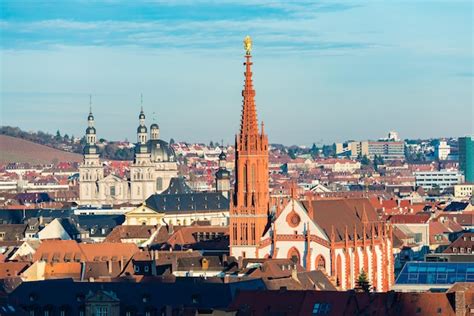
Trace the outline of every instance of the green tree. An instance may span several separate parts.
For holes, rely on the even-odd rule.
[[[62,137],[59,130],[58,129],[55,136],[55,140],[57,141],[61,141]]]
[[[170,145],[175,144],[175,141],[172,137],[169,142]]]
[[[368,277],[364,270],[362,269],[356,281],[356,283],[355,290],[358,292],[370,292],[372,288],[368,279]]]
[[[370,165],[370,161],[366,155],[364,155],[360,160],[361,164],[366,166]]]
[[[314,142],[310,150],[310,153],[313,159],[317,157],[318,157],[319,154],[319,150],[315,143]]]
[[[289,149],[288,152],[289,157],[292,159],[296,159],[296,150],[294,149]]]

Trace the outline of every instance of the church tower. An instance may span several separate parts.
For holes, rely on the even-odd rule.
[[[102,166],[100,162],[98,148],[96,144],[97,140],[94,117],[92,113],[92,108],[91,105],[88,117],[88,126],[86,130],[86,144],[83,150],[83,163],[79,166],[80,180],[80,188],[79,186],[81,204],[93,204],[97,202],[99,197],[99,193],[97,181],[98,181],[104,178],[104,174]]]
[[[215,175],[216,177],[216,191],[222,193],[222,195],[229,199],[230,183],[230,173],[227,169],[227,166],[226,155],[223,150],[219,156],[219,168]]]
[[[255,101],[255,92],[252,81],[251,40],[248,35],[243,42],[246,50],[245,61],[245,79],[244,88],[242,92],[243,100],[241,119],[240,132],[236,137],[235,146],[236,153],[235,166],[235,185],[233,198],[230,211],[230,248],[231,255],[253,258],[258,258],[258,249],[260,240],[268,223],[269,209],[268,153],[268,139],[264,132],[263,121],[259,132]]]
[[[154,167],[151,161],[151,153],[150,153],[147,141],[147,128],[145,124],[145,115],[142,106],[139,116],[139,125],[137,129],[137,142],[135,146],[135,151],[134,160],[130,168],[131,187],[130,190],[132,203],[141,203],[152,194],[155,192],[154,187]]]

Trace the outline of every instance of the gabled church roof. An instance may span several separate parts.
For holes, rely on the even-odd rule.
[[[310,202],[313,209],[313,221],[322,228],[328,237],[331,237],[332,229],[334,227],[335,241],[342,241],[344,238],[346,227],[350,240],[353,240],[354,230],[355,226],[358,238],[362,238],[363,232],[363,223],[366,222],[366,235],[368,239],[371,234],[371,228],[370,224],[379,222],[378,216],[375,209],[371,204],[368,198],[353,198],[349,199],[328,199],[308,201],[303,201],[304,206],[308,211]]]

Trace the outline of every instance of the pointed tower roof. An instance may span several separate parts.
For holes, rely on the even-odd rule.
[[[140,95],[140,100],[141,110],[139,115],[139,119],[145,119],[145,116],[143,108],[143,94]]]
[[[94,117],[92,111],[92,95],[90,95],[89,110],[88,121],[93,121],[94,119]]]
[[[246,60],[244,64],[246,67],[244,88],[242,92],[243,100],[241,119],[240,134],[241,136],[250,135],[258,135],[258,125],[256,109],[255,102],[255,91],[253,87],[252,74],[252,70],[251,68],[252,64],[250,52],[248,49],[245,56]]]

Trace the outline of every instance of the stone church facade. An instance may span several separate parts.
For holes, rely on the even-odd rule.
[[[86,130],[86,144],[83,151],[84,159],[79,169],[79,204],[97,206],[101,205],[140,204],[153,194],[160,193],[169,187],[170,179],[178,176],[177,164],[175,154],[169,144],[159,138],[159,126],[154,123],[150,127],[150,132],[148,140],[148,130],[145,124],[145,115],[142,107],[139,117],[139,125],[137,129],[137,142],[135,146],[134,160],[131,164],[129,175],[125,177],[120,177],[112,173],[105,176],[104,167],[100,160],[100,156],[97,145],[97,137],[94,118],[91,110],[88,116],[88,126]]]

